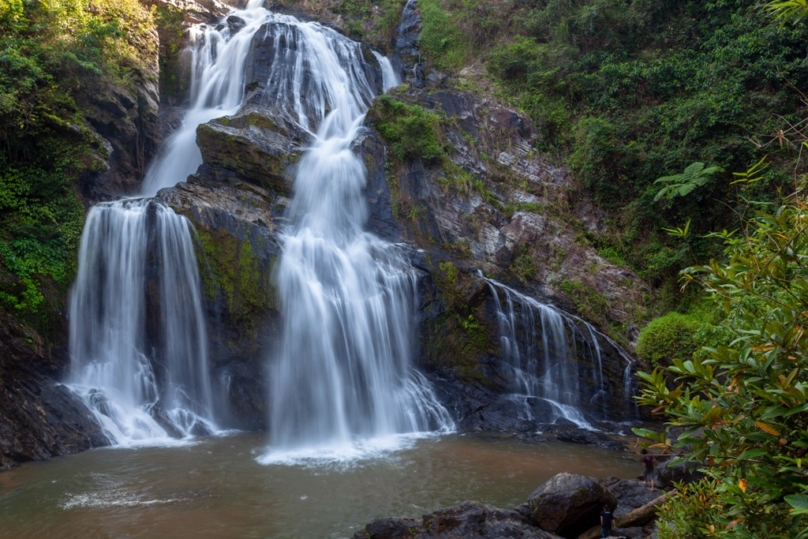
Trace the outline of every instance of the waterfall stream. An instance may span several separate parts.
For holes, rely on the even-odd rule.
[[[119,445],[143,445],[171,443],[175,439],[217,431],[209,371],[208,346],[192,228],[188,220],[153,198],[129,198],[95,205],[88,214],[81,240],[77,277],[71,293],[69,318],[71,367],[68,385],[86,402],[112,443]],[[196,128],[203,122],[236,112],[244,100],[244,69],[251,37],[271,14],[259,7],[263,0],[252,0],[246,9],[230,13],[240,24],[201,25],[191,30],[191,104],[180,127],[167,141],[148,169],[141,192],[144,197],[153,197],[159,190],[185,180],[203,162],[196,141]]]
[[[311,146],[299,164],[277,276],[282,312],[282,340],[272,359],[269,377],[271,406],[270,449],[259,461],[266,463],[311,458],[350,458],[396,435],[451,428],[451,418],[432,393],[428,382],[411,366],[415,274],[397,246],[385,242],[364,230],[368,215],[363,189],[367,180],[364,166],[351,147],[376,91],[368,75],[362,46],[319,24],[280,16],[273,30],[276,54],[267,88],[279,88],[300,127],[317,131]],[[387,59],[376,56],[385,76],[384,87],[398,83]]]
[[[260,28],[265,28],[264,39],[274,39],[275,56],[264,93],[271,106],[283,108],[314,140],[299,165],[277,276],[284,329],[270,370],[271,450],[262,460],[270,462],[291,451],[335,452],[345,456],[345,447],[378,447],[377,441],[392,436],[451,428],[452,422],[423,377],[410,365],[413,310],[416,300],[415,273],[399,249],[362,230],[367,219],[364,166],[351,148],[375,94],[400,82],[388,61],[327,27],[263,10],[261,0],[251,0],[245,10],[234,10],[219,25],[193,28],[191,103],[180,127],[168,140],[148,169],[141,194],[148,197],[183,180],[203,162],[194,138],[197,126],[212,119],[236,113],[244,103],[244,75],[250,46]],[[216,431],[201,295],[190,222],[154,198],[134,198],[99,204],[90,211],[82,238],[78,274],[71,296],[71,372],[69,385],[85,400],[113,443],[121,445],[149,444]],[[369,74],[368,62],[378,62],[383,81]]]
[[[608,340],[626,362],[621,390],[627,400],[631,394],[630,377],[633,361],[616,344],[585,321],[520,293],[494,280],[480,276],[488,284],[496,307],[501,349],[514,393],[513,398],[521,401],[523,419],[533,419],[530,399],[540,398],[550,404],[556,416],[572,422],[582,428],[593,429],[583,412],[586,403],[589,410],[598,409],[598,419],[609,417],[605,398],[610,390],[604,382],[603,365],[604,355],[598,339]],[[590,381],[587,392],[581,386],[581,373],[586,369]]]

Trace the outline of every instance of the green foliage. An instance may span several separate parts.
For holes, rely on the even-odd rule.
[[[439,131],[440,117],[436,114],[416,105],[408,105],[386,94],[379,97],[374,104],[374,110],[369,119],[370,124],[374,127],[391,146],[398,160],[421,159],[427,162],[437,162],[444,152],[439,140]]]
[[[771,212],[761,211],[744,224],[742,236],[725,232],[718,235],[724,240],[726,261],[688,269],[684,279],[700,283],[726,318],[720,323],[733,340],[708,347],[690,359],[674,359],[671,367],[640,374],[644,383],[639,402],[665,414],[671,427],[677,428],[678,436],[671,432],[657,440],[656,448],[684,453],[683,459],[698,463],[709,480],[692,492],[684,490],[669,503],[674,519],[659,535],[663,538],[685,537],[808,538],[808,526],[803,505],[808,486],[808,470],[805,457],[808,453],[808,339],[805,335],[805,314],[808,310],[808,207],[799,193]],[[682,517],[698,507],[704,511],[690,523]],[[676,387],[669,387],[664,372],[676,378]],[[709,489],[698,496],[707,496],[707,501],[692,496],[700,488]]]
[[[696,334],[704,324],[701,320],[675,312],[671,312],[650,322],[640,333],[636,347],[636,353],[642,359],[649,362],[654,366],[661,365],[670,365],[673,358],[690,359],[697,348]]]
[[[444,69],[456,68],[462,66],[468,55],[467,35],[459,29],[456,18],[448,11],[444,9],[441,0],[419,0],[418,6],[422,21],[422,29],[419,35],[418,45],[421,52],[435,65]]]
[[[604,327],[608,327],[608,318],[609,310],[608,301],[606,297],[596,291],[591,287],[580,281],[574,280],[568,280],[561,283],[560,289],[570,296],[575,304],[576,309],[581,316],[586,319]]]
[[[780,1],[776,0],[766,4],[765,9],[773,16],[775,20],[779,21],[783,24],[789,23],[796,24],[801,21],[808,15],[808,0],[784,0]]]
[[[655,180],[653,184],[667,184],[654,196],[654,201],[658,201],[661,198],[665,198],[670,201],[677,197],[681,197],[686,196],[696,189],[704,186],[711,181],[714,174],[725,171],[719,166],[704,168],[704,163],[696,162],[686,167],[682,174],[661,177]]]
[[[781,28],[752,0],[653,2],[637,0],[551,0],[535,3],[496,1],[497,7],[504,15],[497,37],[487,51],[487,67],[511,103],[528,113],[540,130],[539,148],[564,157],[578,179],[609,214],[611,229],[622,238],[605,241],[620,246],[627,264],[657,284],[674,281],[681,267],[719,255],[717,242],[701,238],[707,231],[734,227],[747,200],[778,201],[778,190],[790,184],[794,156],[799,149],[788,126],[798,125],[808,112],[798,89],[808,88],[808,60],[803,52],[808,30],[803,24]],[[693,162],[718,163],[731,170],[759,160],[768,152],[771,167],[757,176],[758,181],[733,183],[710,167],[691,169]],[[658,237],[656,231],[690,219],[692,232],[687,247],[674,238]],[[685,173],[655,184],[663,171],[687,169]],[[654,205],[656,196],[675,199],[676,204]],[[702,211],[704,200],[717,200],[709,212]]]
[[[516,275],[518,279],[524,283],[526,283],[532,280],[536,277],[537,268],[535,262],[527,249],[526,249],[512,262],[510,269]]]
[[[361,40],[373,39],[382,42],[388,42],[394,38],[396,28],[398,24],[405,0],[344,0],[334,7],[335,12],[344,16],[346,20],[346,30],[351,37]],[[368,21],[378,17],[378,24],[368,33]]]
[[[55,322],[64,310],[64,299],[75,270],[75,255],[83,222],[84,209],[77,197],[77,182],[85,174],[98,170],[105,152],[93,135],[77,103],[80,97],[111,84],[128,85],[134,72],[143,69],[151,59],[155,44],[151,36],[151,13],[136,0],[62,0],[55,2],[20,0],[3,0],[0,4],[0,306],[31,325],[45,336],[60,324]]]

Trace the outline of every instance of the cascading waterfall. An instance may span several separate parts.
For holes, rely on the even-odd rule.
[[[199,282],[189,222],[162,204],[146,199],[131,199],[95,206],[88,215],[79,252],[79,270],[70,301],[70,347],[73,389],[82,395],[111,440],[119,445],[129,445],[194,434],[205,434],[216,430],[211,420],[212,402],[207,360],[207,344]]]
[[[260,7],[265,0],[251,0],[245,10],[234,10],[219,26],[199,25],[190,29],[191,106],[185,113],[180,127],[166,142],[146,173],[142,192],[143,196],[154,196],[160,189],[173,186],[195,172],[202,163],[202,157],[196,142],[196,131],[198,126],[213,119],[236,113],[244,101],[244,72],[250,44],[254,35],[272,14]]]
[[[271,404],[270,449],[260,460],[265,463],[312,457],[340,458],[354,453],[364,443],[391,435],[451,428],[452,422],[445,409],[438,403],[425,379],[410,365],[416,276],[398,248],[363,230],[368,214],[363,192],[367,172],[351,148],[376,90],[366,76],[362,46],[321,25],[279,16],[274,31],[276,57],[267,87],[288,100],[287,106],[303,128],[316,131],[312,145],[299,164],[277,276],[283,323],[282,341],[271,362],[270,375]],[[388,63],[384,71],[389,79],[393,73]],[[387,80],[385,87],[397,81]]]
[[[592,428],[582,412],[583,398],[580,383],[580,359],[588,360],[593,391],[589,398],[591,404],[600,402],[601,416],[607,416],[606,401],[607,388],[604,383],[603,366],[603,353],[599,344],[599,338],[609,340],[619,352],[619,347],[585,321],[522,294],[494,280],[480,276],[488,284],[497,310],[498,326],[503,357],[509,369],[515,398],[522,400],[524,419],[533,419],[529,399],[540,398],[551,404],[557,416],[569,420],[583,428]],[[620,351],[627,364],[626,370],[630,373],[633,360]],[[581,350],[575,348],[582,344],[585,348]],[[499,296],[504,296],[504,306]]]
[[[191,223],[159,201],[148,198],[134,198],[96,205],[89,213],[81,241],[78,275],[71,294],[70,317],[71,388],[84,399],[113,443],[121,445],[165,443],[171,439],[216,432],[207,352],[208,348]],[[171,136],[147,172],[142,195],[152,197],[159,190],[185,180],[203,161],[194,137],[198,124],[236,111],[244,100],[244,66],[251,37],[271,14],[259,7],[263,0],[252,0],[246,9],[229,14],[239,24],[203,25],[192,30],[192,105],[185,114],[182,126]]]

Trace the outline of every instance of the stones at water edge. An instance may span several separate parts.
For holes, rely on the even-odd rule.
[[[541,528],[568,538],[573,538],[598,523],[600,513],[606,503],[611,507],[617,506],[617,500],[611,492],[603,487],[593,478],[576,474],[560,473],[555,476],[535,490],[528,499],[530,514],[536,524]]]
[[[460,505],[436,511],[419,519],[401,518],[387,518],[377,519],[368,524],[364,529],[354,534],[353,539],[465,539],[500,538],[527,539],[559,539],[561,537],[535,527],[526,516],[517,511],[491,508],[478,502],[465,502]]]
[[[430,539],[502,538],[575,539],[582,533],[589,537],[600,537],[599,515],[605,502],[615,509],[617,520],[623,519],[633,527],[619,530],[620,534],[635,538],[653,537],[654,523],[641,527],[655,512],[649,511],[642,521],[632,520],[631,515],[647,509],[664,498],[664,491],[650,489],[640,481],[611,478],[600,481],[585,476],[562,473],[552,478],[533,493],[529,501],[512,510],[492,508],[477,502],[466,502],[425,515],[420,518],[377,518],[353,535],[353,539],[400,539],[407,538]],[[548,512],[555,511],[555,517],[540,516],[543,520],[537,521],[532,505],[539,504]],[[552,491],[552,497],[546,496],[540,501],[538,492],[545,488]],[[550,527],[557,528],[560,522],[563,528],[554,532]]]

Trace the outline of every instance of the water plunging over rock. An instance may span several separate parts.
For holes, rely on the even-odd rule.
[[[263,1],[251,0],[247,10],[236,10],[220,26],[201,25],[191,28],[191,107],[186,111],[180,128],[169,138],[148,170],[144,182],[142,193],[147,196],[154,196],[160,189],[173,186],[194,172],[202,162],[202,156],[196,142],[197,127],[215,118],[235,113],[243,103],[245,80],[244,74],[247,56],[253,37],[270,13],[258,7]]]
[[[91,210],[83,233],[79,257],[79,270],[70,303],[72,384],[95,414],[110,439],[119,444],[132,444],[157,438],[209,433],[215,428],[208,418],[212,417],[212,394],[207,369],[207,344],[196,265],[189,222],[165,206],[147,199],[133,199],[98,205]]]
[[[77,278],[72,291],[70,309],[71,386],[81,395],[112,442],[123,445],[148,443],[192,435],[208,434],[216,430],[213,391],[209,373],[208,346],[191,224],[161,202],[146,198],[99,204],[90,211],[82,237]],[[252,37],[270,13],[256,6],[262,2],[251,0],[248,9],[234,12],[225,23],[214,27],[203,25],[192,30],[193,52],[191,89],[193,106],[186,112],[181,128],[172,136],[148,170],[142,192],[148,197],[183,180],[203,162],[195,141],[198,124],[238,110],[244,98],[244,64]]]
[[[622,391],[627,410],[634,410],[630,403],[632,395],[630,383],[612,389],[604,381],[604,355],[599,340],[607,341],[627,363],[623,372],[630,376],[633,361],[616,344],[585,321],[520,293],[494,280],[481,277],[488,284],[495,306],[502,356],[514,394],[513,398],[521,404],[523,419],[533,420],[537,398],[550,404],[554,417],[538,419],[544,422],[562,418],[584,428],[593,428],[583,415],[584,410],[599,420],[610,419],[609,393]]]
[[[270,369],[271,447],[263,462],[286,458],[284,451],[299,451],[301,455],[322,455],[322,450],[341,452],[359,440],[450,427],[451,421],[425,381],[410,365],[416,283],[413,270],[398,248],[363,230],[368,214],[363,192],[366,182],[365,168],[351,148],[373,96],[380,90],[382,81],[374,80],[367,68],[368,61],[377,62],[362,46],[316,23],[302,23],[290,17],[280,17],[265,34],[272,42],[273,60],[265,86],[290,106],[286,111],[303,129],[316,132],[311,147],[300,161],[288,214],[290,223],[283,238],[283,250],[277,271],[282,313],[282,337]]]

